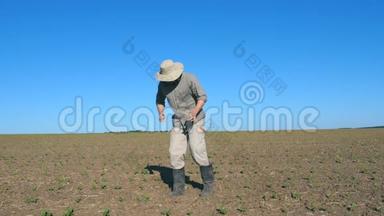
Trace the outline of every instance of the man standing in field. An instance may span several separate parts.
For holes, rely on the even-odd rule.
[[[208,158],[205,139],[204,122],[205,114],[202,108],[207,100],[207,95],[193,74],[185,73],[183,64],[169,60],[164,60],[160,66],[160,72],[157,73],[157,78],[160,82],[158,86],[156,101],[160,121],[165,121],[165,116],[164,111],[166,98],[174,113],[172,120],[173,128],[170,134],[170,145],[169,149],[170,155],[171,165],[173,169],[173,183],[172,196],[179,196],[183,194],[185,186],[184,156],[187,150],[189,144],[192,155],[195,161],[200,167],[201,176],[203,181],[204,187],[201,193],[202,197],[213,193],[213,183],[214,181],[213,168]]]

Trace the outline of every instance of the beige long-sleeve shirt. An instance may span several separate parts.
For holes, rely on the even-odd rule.
[[[165,99],[166,99],[174,112],[173,119],[185,120],[190,118],[190,114],[193,108],[195,108],[197,101],[200,100],[207,101],[207,97],[206,93],[195,76],[189,73],[184,72],[181,77],[180,80],[172,82],[159,82],[158,89],[156,99],[156,104],[160,104],[165,105]],[[196,121],[203,119],[205,117],[205,113],[202,109],[196,116]]]

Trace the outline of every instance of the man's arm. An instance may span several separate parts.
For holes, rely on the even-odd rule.
[[[196,105],[194,109],[191,112],[191,117],[194,121],[195,120],[197,115],[201,110],[205,104],[205,100],[198,100]]]
[[[162,93],[161,89],[160,88],[160,82],[158,88],[158,89],[156,97],[156,106],[158,111],[160,123],[161,122],[165,120],[164,108],[165,110],[165,98],[166,98]]]
[[[191,86],[192,92],[197,101],[195,108],[191,111],[191,117],[194,121],[195,120],[198,113],[200,112],[207,101],[207,96],[205,91],[201,85],[200,84],[198,80],[195,76],[191,75]]]
[[[157,104],[157,108],[159,116],[159,121],[162,122],[165,120],[165,116],[164,112],[165,106],[162,104]]]

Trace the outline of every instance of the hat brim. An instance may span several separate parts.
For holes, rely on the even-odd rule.
[[[168,82],[174,81],[180,77],[180,76],[183,72],[184,71],[183,66],[184,65],[180,64],[176,66],[172,72],[173,73],[167,74],[162,74],[159,72],[157,72],[156,76],[159,81]]]

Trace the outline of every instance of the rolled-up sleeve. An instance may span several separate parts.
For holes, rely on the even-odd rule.
[[[156,104],[166,105],[165,104],[165,98],[166,98],[162,92],[160,83],[159,82],[156,98]]]
[[[191,78],[190,83],[190,87],[193,95],[195,99],[200,100],[204,100],[202,101],[207,102],[207,95],[205,91],[201,85],[198,80],[195,76],[191,75],[190,78]]]

